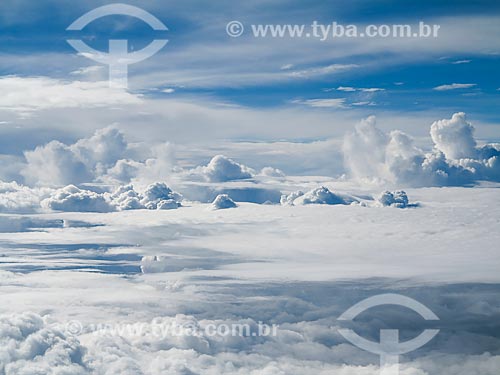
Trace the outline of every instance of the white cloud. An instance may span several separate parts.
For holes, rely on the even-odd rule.
[[[400,131],[393,131],[387,134],[378,129],[373,116],[359,123],[353,132],[346,135],[343,149],[346,167],[352,176],[360,180],[416,186],[465,185],[480,180],[500,181],[500,146],[495,144],[478,147],[472,135],[473,127],[467,122],[463,113],[455,113],[451,119],[446,119],[434,122],[431,128],[431,135],[435,145],[435,149],[427,154],[415,146],[412,138]]]
[[[69,185],[56,191],[48,198],[41,201],[41,206],[52,210],[72,212],[110,212],[116,210],[106,195],[80,189],[73,185]]]
[[[40,207],[40,200],[48,196],[53,191],[49,189],[38,188],[32,189],[14,182],[7,183],[0,181],[0,213],[28,213],[37,211]]]
[[[312,107],[317,108],[346,108],[346,99],[342,98],[335,98],[333,99],[316,99],[298,100],[294,100],[293,103],[302,104]]]
[[[0,359],[0,371],[7,375],[19,374],[52,373],[83,375],[88,373],[82,360],[85,350],[76,338],[66,336],[63,332],[48,325],[40,315],[28,313],[13,315],[0,315]]]
[[[359,66],[355,64],[332,64],[330,65],[324,66],[305,69],[303,70],[298,70],[287,73],[292,77],[305,78],[314,77],[333,74],[357,68]]]
[[[477,84],[471,83],[453,83],[451,84],[447,84],[439,86],[433,88],[433,90],[440,91],[446,91],[460,89],[464,89],[471,88],[477,86]]]
[[[142,198],[140,202],[145,208],[150,209],[167,209],[176,208],[180,206],[180,202],[183,198],[180,194],[175,192],[171,189],[164,183],[160,182],[156,182],[148,186],[142,195]]]
[[[254,174],[253,170],[222,155],[215,155],[206,166],[197,167],[189,172],[194,176],[198,175],[202,176],[206,181],[213,182],[221,182],[246,179],[252,178]]]
[[[0,78],[0,92],[4,92],[9,94],[0,96],[0,109],[14,111],[21,114],[39,110],[70,108],[91,108],[109,106],[124,106],[141,103],[140,98],[122,90],[109,88],[107,82],[86,82],[74,81],[68,82],[45,77],[32,77],[4,76]]]
[[[21,172],[28,184],[37,185],[57,185],[76,184],[93,181],[97,177],[103,175],[108,168],[114,166],[116,162],[126,156],[128,145],[122,132],[114,127],[108,127],[96,131],[91,137],[81,139],[69,146],[57,141],[53,141],[24,153],[27,163]]]
[[[74,152],[70,147],[57,141],[52,141],[45,145],[37,147],[34,151],[25,151],[25,156],[27,163],[25,167],[21,172],[24,177],[26,182],[31,185],[63,185],[73,183],[77,183],[88,182],[93,180],[93,174],[78,156]]]
[[[350,92],[354,92],[358,91],[372,93],[381,91],[385,91],[385,89],[381,88],[360,88],[348,87],[340,86],[335,90],[339,91]]]
[[[340,91],[351,92],[355,92],[357,89],[356,88],[347,86],[348,87],[343,86],[339,86],[336,90]]]
[[[236,203],[226,194],[219,194],[214,200],[211,205],[211,208],[215,210],[234,208],[238,207],[237,206]]]
[[[291,194],[282,196],[281,201],[281,205],[292,205],[290,206],[299,205],[321,204],[332,205],[348,205],[359,201],[355,198],[344,194],[337,194],[331,191],[327,188],[323,186],[320,187],[315,188],[305,193],[301,191],[292,192]]]
[[[452,64],[456,65],[463,64],[467,64],[471,62],[473,60],[456,60],[458,61],[453,61]]]
[[[104,70],[104,66],[89,66],[87,67],[83,67],[78,69],[71,72],[69,73],[72,75],[86,75],[94,73],[103,71]]]
[[[165,93],[170,94],[175,92],[175,89],[171,88],[165,88],[167,89],[163,89],[162,92]]]
[[[390,206],[398,208],[407,208],[409,205],[409,200],[407,195],[405,191],[396,191],[394,192],[386,191],[377,196],[377,201],[380,205],[385,206]]]
[[[437,149],[443,152],[448,159],[454,159],[475,158],[477,154],[476,149],[476,142],[473,135],[474,128],[470,123],[466,121],[465,113],[461,112],[462,113],[455,113],[450,120],[446,119],[435,121],[431,126],[430,133],[433,141]]]

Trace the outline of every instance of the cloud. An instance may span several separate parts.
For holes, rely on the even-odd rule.
[[[439,86],[433,88],[433,90],[440,91],[446,91],[460,89],[464,89],[471,88],[477,86],[477,84],[473,83],[453,83],[451,84],[447,84]]]
[[[463,64],[467,64],[471,62],[473,60],[456,60],[458,61],[453,61],[452,64],[456,65]]]
[[[234,208],[238,207],[237,206],[236,203],[226,194],[219,194],[214,200],[211,205],[211,208],[215,210]]]
[[[409,205],[409,200],[407,195],[405,191],[394,191],[396,192],[385,191],[377,198],[377,202],[384,207],[387,206],[399,208],[407,208]]]
[[[150,209],[169,209],[176,208],[180,206],[180,201],[183,199],[181,195],[175,192],[171,189],[164,183],[160,182],[156,182],[148,186],[142,195],[142,198],[140,202],[145,208]]]
[[[43,189],[37,188],[33,189],[19,184],[15,182],[8,183],[0,181],[0,213],[28,213],[37,211],[40,207],[40,200],[50,195],[52,191],[51,189]]]
[[[100,72],[104,70],[104,66],[89,66],[87,67],[83,67],[78,69],[71,72],[69,73],[72,75],[87,75],[93,73]]]
[[[22,114],[40,110],[71,108],[89,108],[139,104],[141,103],[140,98],[125,91],[116,89],[109,88],[107,82],[97,82],[63,81],[45,77],[30,77],[4,76],[0,78],[0,92],[7,92],[10,94],[0,96],[0,109],[17,112]]]
[[[271,167],[265,167],[261,169],[260,175],[268,177],[274,177],[281,178],[286,176],[284,172],[282,170]]]
[[[430,133],[436,148],[442,152],[443,152],[447,159],[454,159],[475,158],[477,154],[476,146],[476,142],[473,135],[474,128],[470,123],[466,121],[465,113],[461,112],[459,113],[455,113],[450,120],[445,119],[434,122],[431,126]]]
[[[281,201],[281,205],[292,205],[290,206],[299,205],[322,204],[331,205],[348,205],[359,201],[353,197],[342,194],[338,194],[334,193],[327,188],[322,186],[304,193],[301,191],[292,192],[291,194],[282,196]]]
[[[72,183],[76,184],[93,180],[93,173],[74,152],[71,148],[57,141],[52,141],[45,145],[37,147],[34,151],[27,151],[24,153],[27,163],[25,167],[21,172],[28,184],[37,185],[63,185]]]
[[[116,161],[126,156],[128,145],[122,132],[114,127],[108,127],[96,131],[91,137],[82,139],[69,146],[57,141],[53,141],[43,146],[38,146],[34,150],[25,152],[26,165],[21,171],[26,183],[33,185],[58,185],[77,184],[94,181],[98,177],[104,174],[109,167],[116,166]],[[111,170],[117,174],[125,175],[126,171],[118,170]]]
[[[41,316],[31,313],[25,313],[14,315],[0,315],[0,372],[7,375],[12,374],[46,374],[53,373],[83,375],[88,373],[83,360],[85,350],[76,338],[66,335],[61,331],[48,325]]]
[[[253,170],[222,155],[216,155],[210,161],[207,166],[197,167],[189,172],[193,175],[201,175],[206,181],[213,182],[221,182],[246,179],[253,177],[254,172]]]
[[[345,165],[351,176],[359,180],[369,181],[377,183],[387,183],[420,186],[466,185],[481,180],[500,181],[500,145],[494,144],[476,147],[476,142],[473,137],[473,126],[467,122],[464,113],[455,113],[452,118],[434,122],[431,127],[431,135],[435,146],[432,152],[426,153],[414,145],[413,139],[401,131],[393,131],[387,134],[376,128],[376,118],[372,116],[362,121],[356,126],[354,131],[346,135],[343,148]]]
[[[71,212],[113,212],[115,209],[106,195],[80,189],[73,185],[69,185],[61,189],[59,189],[48,198],[41,201],[41,207],[53,210]]]
[[[379,88],[360,88],[348,87],[340,86],[335,90],[339,91],[350,92],[354,92],[358,91],[372,93],[381,91],[385,91],[385,89]]]
[[[320,76],[332,74],[349,70],[359,67],[358,65],[354,64],[333,64],[325,66],[309,68],[307,69],[293,71],[287,74],[292,77],[303,78],[307,78]]]
[[[336,98],[332,99],[315,99],[301,100],[297,100],[293,101],[293,103],[302,104],[312,107],[317,108],[342,108],[340,109],[346,108],[346,99],[342,98]]]

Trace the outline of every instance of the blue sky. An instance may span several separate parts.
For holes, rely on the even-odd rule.
[[[278,1],[261,0],[245,3],[229,1],[127,1],[152,13],[168,26],[169,32],[153,31],[141,21],[125,16],[105,17],[92,23],[81,32],[68,32],[65,28],[84,13],[112,1],[74,1],[48,0],[40,1],[14,0],[0,5],[0,76],[43,77],[66,81],[78,80],[92,82],[106,79],[106,68],[93,67],[99,64],[78,55],[65,41],[69,38],[80,37],[94,48],[106,51],[109,38],[127,39],[132,49],[138,50],[155,38],[169,38],[169,43],[160,53],[148,60],[130,67],[130,90],[152,100],[175,100],[213,107],[220,104],[258,111],[289,110],[307,115],[324,117],[361,118],[371,114],[395,118],[415,114],[425,119],[423,126],[428,127],[428,119],[449,117],[453,112],[463,111],[480,124],[479,136],[500,142],[499,132],[490,130],[499,124],[500,76],[497,71],[500,58],[500,4],[496,1]],[[406,23],[413,25],[421,21],[442,26],[437,39],[339,39],[324,41],[309,39],[254,38],[249,31],[251,24],[310,24],[314,20],[326,24],[333,22],[356,25]],[[229,38],[224,29],[230,20],[239,20],[248,28],[240,38]],[[327,133],[313,131],[295,139],[326,138]],[[237,138],[249,138],[248,131],[243,131]],[[328,68],[338,65],[345,67],[331,72]],[[489,131],[481,130],[483,124]],[[436,90],[440,86],[448,89]]]

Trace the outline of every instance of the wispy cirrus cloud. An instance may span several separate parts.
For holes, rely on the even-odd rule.
[[[478,85],[474,83],[453,83],[451,84],[447,84],[438,86],[433,88],[433,90],[438,91],[446,91],[459,89],[463,89],[472,88]]]
[[[332,91],[334,90],[346,92],[356,92],[356,91],[372,93],[374,92],[385,91],[385,89],[381,88],[358,88],[347,86],[340,86],[335,89],[326,89],[323,91]]]
[[[320,108],[347,108],[346,101],[344,98],[334,98],[332,99],[318,99],[298,100],[294,100],[293,103],[306,105],[311,107]]]

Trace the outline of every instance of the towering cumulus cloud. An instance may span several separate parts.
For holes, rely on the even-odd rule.
[[[376,118],[372,116],[362,121],[355,127],[354,131],[346,135],[343,148],[345,165],[351,176],[359,180],[374,182],[398,184],[413,186],[428,186],[465,185],[480,180],[500,181],[500,145],[494,144],[478,147],[473,135],[474,127],[467,121],[464,113],[456,113],[449,119],[445,119],[434,122],[431,126],[430,134],[434,144],[433,151],[426,153],[415,146],[411,137],[400,131],[393,131],[387,134],[376,128]]]
[[[92,181],[103,173],[108,168],[113,166],[117,160],[124,158],[127,148],[123,133],[112,127],[108,127],[96,131],[94,135],[89,138],[84,138],[69,146],[57,141],[53,141],[32,151],[25,152],[26,166],[21,172],[28,184],[51,185],[58,185],[75,184]]]

